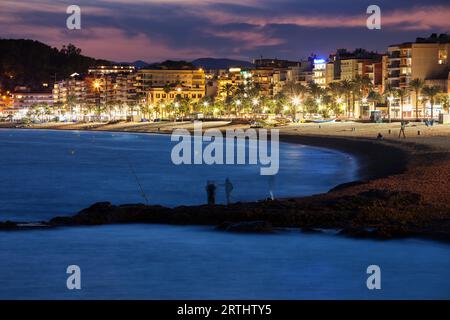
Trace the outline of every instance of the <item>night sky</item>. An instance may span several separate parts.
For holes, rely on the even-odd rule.
[[[70,42],[81,48],[86,55],[118,61],[132,61],[140,59],[151,62],[167,59],[183,59],[190,60],[201,57],[223,57],[249,60],[261,56],[275,58],[300,59],[314,53],[326,56],[337,48],[354,48],[361,47],[385,52],[387,45],[414,40],[417,36],[427,36],[432,33],[450,32],[450,2],[446,0],[392,0],[388,1],[344,0],[340,1],[328,0],[101,0],[97,1],[77,0],[62,1],[46,0],[0,0],[0,38],[24,38],[38,40],[59,48]],[[72,4],[80,5],[82,12],[82,30],[66,30],[66,7]],[[380,5],[382,16],[382,30],[368,30],[366,26],[366,8],[372,4]]]

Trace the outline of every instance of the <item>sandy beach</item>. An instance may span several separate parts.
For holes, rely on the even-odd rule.
[[[428,127],[420,123],[410,123],[406,129],[406,139],[398,137],[400,127],[399,123],[383,124],[367,124],[351,122],[323,124],[297,124],[279,128],[281,141],[335,149],[354,155],[358,160],[360,181],[336,187],[327,193],[309,197],[233,205],[228,207],[216,206],[185,207],[172,209],[151,206],[147,208],[129,206],[125,208],[108,205],[102,207],[94,206],[83,211],[73,218],[59,218],[52,220],[51,225],[96,224],[126,222],[151,222],[205,224],[220,224],[227,220],[235,222],[261,220],[268,221],[274,226],[296,226],[306,228],[346,228],[349,235],[387,238],[412,235],[427,236],[448,240],[450,236],[450,144],[450,125],[438,125]],[[193,129],[192,122],[174,123],[122,123],[112,124],[91,123],[87,124],[68,124],[52,123],[26,126],[35,129],[115,131],[113,132],[169,133],[176,128]],[[221,130],[241,128],[246,129],[250,126],[221,121],[204,123],[204,128],[217,128]],[[97,218],[100,211],[109,218],[106,221]],[[367,233],[361,229],[374,228],[377,232]],[[291,219],[280,218],[280,213],[285,213]],[[2,124],[0,127],[11,127],[11,124]],[[376,139],[379,132],[384,139]]]

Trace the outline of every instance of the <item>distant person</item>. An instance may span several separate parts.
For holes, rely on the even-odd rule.
[[[226,178],[225,183],[225,189],[227,205],[230,205],[231,201],[231,194],[233,190],[233,185],[229,179],[230,178]]]
[[[380,133],[378,133],[377,138],[379,140],[383,140],[384,138],[384,136]]]
[[[401,126],[399,134],[398,138],[399,137],[400,139],[401,135],[403,135],[403,138],[406,138],[405,131],[406,126],[406,122],[404,121],[401,122]]]
[[[206,188],[208,205],[215,205],[216,191],[216,186],[214,182],[212,181],[208,181],[207,184]]]

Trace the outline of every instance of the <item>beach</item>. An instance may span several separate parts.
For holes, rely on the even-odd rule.
[[[406,129],[406,139],[398,138],[400,123],[382,124],[368,124],[348,122],[324,124],[297,124],[279,128],[281,141],[336,149],[357,157],[360,180],[337,187],[327,193],[306,197],[233,204],[229,206],[199,206],[171,208],[138,205],[116,206],[109,204],[100,204],[87,209],[72,218],[56,218],[49,222],[51,226],[139,222],[186,224],[221,224],[225,222],[240,223],[244,222],[267,221],[271,227],[330,228],[342,229],[344,234],[365,237],[391,238],[406,236],[423,236],[448,240],[450,235],[450,190],[449,186],[450,166],[450,125],[426,126],[420,123],[410,123]],[[123,123],[112,124],[43,124],[27,126],[34,129],[79,130],[95,130],[99,131],[169,133],[176,128],[192,129],[192,123]],[[204,128],[233,129],[239,128],[246,129],[250,126],[221,121],[204,123]],[[376,139],[380,132],[384,139]]]

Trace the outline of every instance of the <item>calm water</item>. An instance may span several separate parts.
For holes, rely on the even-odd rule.
[[[145,225],[117,225],[109,226],[68,228],[0,233],[0,299],[120,299],[301,299],[350,298],[368,299],[389,298],[450,298],[450,246],[442,243],[413,239],[384,242],[348,239],[330,234],[303,234],[296,231],[285,231],[272,235],[248,235],[217,232],[212,227]],[[213,167],[201,166],[178,167],[170,165],[170,147],[168,137],[131,134],[0,130],[0,177],[3,185],[0,191],[0,220],[40,220],[59,214],[70,214],[96,201],[109,200],[118,203],[142,201],[128,162],[136,173],[152,203],[171,205],[203,203],[204,199],[205,179],[220,181],[229,176],[235,185],[235,200],[252,200],[267,197],[270,181],[259,176],[259,168],[254,166]],[[343,154],[327,150],[284,144],[281,151],[281,170],[273,183],[276,196],[284,196],[322,192],[337,184],[354,179],[355,161]],[[382,272],[382,291],[369,291],[366,287],[366,267],[372,264],[380,265]],[[73,264],[80,265],[82,272],[82,291],[66,290],[66,267]]]
[[[203,204],[206,200],[205,184],[207,180],[212,180],[221,185],[228,176],[234,185],[233,201],[247,201],[268,198],[271,186],[276,197],[313,194],[327,191],[337,184],[354,180],[355,160],[342,153],[322,149],[282,143],[280,147],[280,172],[275,178],[260,176],[260,167],[255,165],[199,165],[175,166],[171,160],[171,151],[176,142],[170,142],[170,136],[138,134],[124,134],[100,132],[0,130],[0,180],[5,187],[0,190],[0,219],[22,220],[48,219],[56,215],[71,215],[98,201],[110,201],[117,204],[143,202],[136,175],[151,203],[169,206]],[[225,202],[225,193],[222,186],[218,191],[218,202]]]

